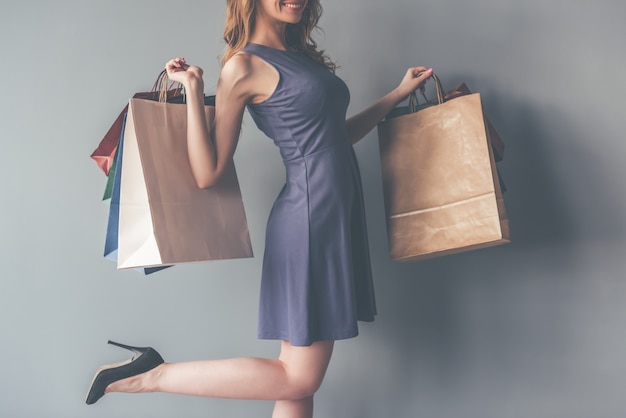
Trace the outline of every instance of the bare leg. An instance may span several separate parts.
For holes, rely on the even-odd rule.
[[[309,397],[293,401],[285,400],[276,402],[273,413],[272,418],[313,418],[313,396]]]
[[[285,400],[292,401],[312,397],[321,384],[331,357],[334,341],[317,342],[307,347],[292,346],[289,342],[283,340],[279,358],[275,360],[256,358],[239,358],[220,360],[209,360],[167,364],[163,364],[148,372],[112,383],[105,392],[164,392],[189,395],[222,398],[261,400]],[[284,406],[278,405],[279,411]]]

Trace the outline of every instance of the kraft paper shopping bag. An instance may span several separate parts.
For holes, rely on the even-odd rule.
[[[395,260],[405,261],[446,255],[510,242],[509,224],[499,183],[491,141],[483,112],[480,94],[465,94],[445,102],[443,90],[435,75],[438,95],[437,103],[407,114],[383,121],[378,126],[384,195],[390,255]]]

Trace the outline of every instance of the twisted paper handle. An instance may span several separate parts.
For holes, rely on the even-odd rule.
[[[445,94],[439,78],[434,72],[431,76],[435,82],[435,88],[437,96],[437,104],[442,104],[444,101]],[[412,113],[416,112],[418,108],[419,102],[416,92],[415,91],[410,94],[409,100],[409,107]],[[426,95],[424,90],[420,87],[420,93],[424,99],[426,103],[430,102]]]
[[[168,91],[172,90],[175,85],[176,87],[174,90],[174,96],[178,96],[182,94],[183,98],[183,101],[185,101],[185,93],[183,85],[174,81],[170,82],[166,70],[162,70],[152,87],[152,92],[159,92],[159,102],[166,102],[168,97]]]

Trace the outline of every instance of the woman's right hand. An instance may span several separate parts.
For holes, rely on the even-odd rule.
[[[423,67],[413,67],[408,69],[404,77],[396,89],[399,95],[399,101],[405,100],[410,94],[418,89],[423,89],[425,81],[433,75],[433,68]]]
[[[184,58],[174,58],[166,63],[165,68],[169,79],[175,82],[179,82],[187,89],[199,86],[201,88],[203,88],[203,70],[197,66],[187,64]]]

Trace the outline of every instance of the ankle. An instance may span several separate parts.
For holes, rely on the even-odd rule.
[[[142,386],[145,392],[157,392],[161,391],[161,383],[166,370],[168,365],[167,363],[164,363],[147,372],[142,375]]]
[[[132,393],[140,393],[155,392],[159,391],[161,377],[164,364],[162,364],[147,372],[127,378],[112,383],[106,388],[105,393],[115,392]]]

